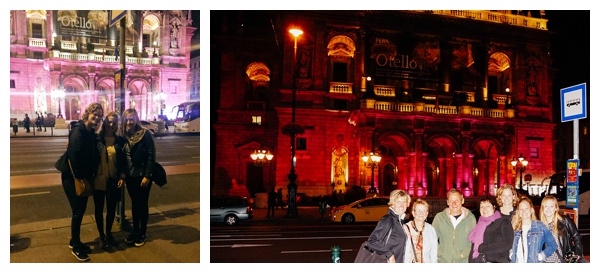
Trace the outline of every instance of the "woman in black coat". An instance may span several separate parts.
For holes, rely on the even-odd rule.
[[[404,253],[406,245],[407,236],[403,227],[406,209],[409,207],[411,199],[409,194],[403,190],[395,190],[390,193],[389,209],[388,214],[382,217],[379,221],[376,227],[371,234],[367,242],[367,246],[370,251],[374,251],[385,256],[388,263],[402,263],[404,258]]]
[[[540,219],[552,233],[557,243],[558,247],[556,251],[551,256],[547,257],[545,262],[568,262],[563,259],[566,253],[571,252],[580,257],[580,262],[587,262],[583,257],[583,247],[581,235],[577,227],[571,218],[567,216],[561,216],[559,212],[558,201],[554,196],[548,195],[542,200],[539,213]]]
[[[510,251],[512,248],[514,233],[510,218],[501,215],[500,211],[496,210],[496,205],[492,196],[486,195],[479,198],[480,216],[478,222],[471,232],[469,238],[473,244],[469,258],[469,263],[506,263],[510,262]]]
[[[126,141],[124,145],[123,150],[126,160],[124,168],[126,175],[125,182],[132,204],[133,232],[129,234],[125,241],[129,244],[133,244],[138,247],[144,246],[146,239],[146,232],[149,214],[148,202],[152,181],[153,168],[155,161],[155,147],[153,138],[151,132],[141,125],[137,111],[134,109],[128,109],[124,111],[122,121],[122,131]]]
[[[101,120],[103,115],[103,110],[101,104],[97,103],[92,103],[86,109],[81,120],[73,125],[69,134],[69,138],[67,152],[71,168],[61,174],[62,185],[69,202],[72,211],[71,230],[71,239],[68,246],[72,249],[71,253],[80,261],[86,261],[90,259],[86,252],[90,252],[90,247],[82,243],[80,239],[80,230],[83,217],[86,210],[88,200],[88,196],[77,196],[75,191],[74,178],[83,179],[93,183],[100,159],[97,146],[94,130]]]

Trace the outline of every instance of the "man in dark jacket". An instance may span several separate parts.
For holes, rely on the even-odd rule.
[[[275,212],[275,208],[277,204],[277,193],[275,192],[275,188],[271,188],[273,189],[268,193],[268,198],[267,203],[268,207],[267,212],[267,218],[274,217]]]
[[[30,121],[31,123],[29,116],[28,118],[28,114],[25,114],[25,117],[23,122],[27,133],[30,133]]]

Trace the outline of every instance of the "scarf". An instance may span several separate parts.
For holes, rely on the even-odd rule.
[[[484,234],[485,230],[490,223],[497,219],[501,217],[499,211],[495,211],[493,215],[486,217],[480,216],[477,223],[468,236],[468,240],[473,243],[473,258],[477,258],[479,255],[478,249],[479,245],[483,242]]]

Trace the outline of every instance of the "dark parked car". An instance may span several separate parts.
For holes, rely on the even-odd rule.
[[[225,223],[230,226],[239,223],[240,220],[245,220],[253,218],[253,211],[249,203],[245,198],[237,196],[213,196],[210,200],[210,218],[211,222]]]

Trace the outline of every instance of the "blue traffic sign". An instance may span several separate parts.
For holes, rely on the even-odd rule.
[[[561,89],[560,91],[561,97],[561,121],[563,122],[586,118],[587,117],[586,98],[586,83],[582,83],[577,85]]]

